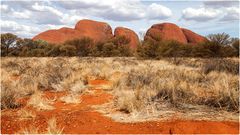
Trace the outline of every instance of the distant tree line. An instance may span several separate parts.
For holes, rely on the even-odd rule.
[[[1,34],[1,56],[9,56],[32,57],[51,57],[64,56],[95,57],[118,57],[135,56],[146,59],[158,59],[162,57],[239,57],[239,38],[232,38],[227,34],[223,33],[219,34],[212,34],[207,37],[209,41],[199,44],[193,45],[187,44],[183,44],[176,41],[164,41],[159,37],[157,41],[149,39],[147,40],[141,41],[141,43],[135,51],[129,48],[130,40],[123,36],[118,36],[114,38],[104,42],[95,42],[91,39],[87,37],[84,37],[80,39],[76,39],[70,40],[60,44],[50,44],[42,40],[34,41],[30,39],[25,39],[19,38],[15,35],[10,33]]]
[[[100,57],[110,57],[119,56],[117,57],[126,56],[132,56],[133,53],[131,51],[128,44],[129,44],[130,40],[123,36],[119,36],[115,37],[114,38],[104,42],[99,42],[95,43],[91,38],[85,37],[78,39],[69,40],[63,43],[59,44],[48,44],[47,42],[40,40],[35,41],[31,39],[23,39],[19,38],[15,35],[10,33],[5,33],[7,34],[1,34],[1,56],[9,56],[32,57],[45,57],[68,56],[76,56],[85,57],[89,56]]]

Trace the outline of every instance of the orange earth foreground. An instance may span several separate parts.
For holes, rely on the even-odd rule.
[[[34,127],[38,127],[40,133],[46,131],[47,127],[47,122],[50,118],[55,117],[57,121],[57,127],[64,127],[63,133],[74,134],[78,133],[91,134],[109,134],[120,133],[127,134],[162,133],[169,133],[182,134],[186,133],[190,134],[195,133],[222,134],[239,134],[239,122],[201,121],[175,120],[167,122],[157,121],[146,122],[130,123],[124,123],[116,122],[96,111],[89,106],[93,105],[97,105],[102,104],[108,102],[113,99],[112,95],[100,89],[93,88],[95,86],[103,84],[108,83],[107,81],[99,80],[93,80],[88,83],[93,86],[92,90],[94,93],[85,94],[81,96],[82,102],[79,104],[65,104],[57,99],[54,105],[56,109],[48,111],[35,111],[37,115],[35,119],[20,119],[16,112],[22,108],[15,109],[8,109],[2,111],[1,122],[1,133],[6,134],[10,134],[17,133],[23,128],[27,128],[30,126]],[[44,95],[49,98],[60,97],[68,93],[64,92],[56,92],[46,91]],[[33,110],[35,109],[26,106],[27,98],[19,100],[23,103],[22,109],[23,108]]]

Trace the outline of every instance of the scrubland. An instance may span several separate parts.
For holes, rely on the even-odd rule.
[[[100,58],[58,57],[38,58],[34,57],[30,58],[21,58],[7,57],[1,59],[1,109],[12,109],[21,107],[21,104],[17,102],[18,98],[29,97],[27,105],[37,109],[38,111],[45,110],[54,110],[53,102],[57,99],[44,97],[43,94],[46,91],[51,91],[58,92],[65,91],[69,94],[62,96],[60,100],[67,103],[81,104],[81,94],[89,92],[90,84],[88,84],[89,80],[105,80],[109,82],[109,85],[101,88],[113,95],[114,100],[110,103],[99,106],[93,106],[99,111],[106,114],[116,120],[128,119],[126,117],[138,116],[147,119],[146,114],[150,117],[163,117],[172,111],[180,110],[180,112],[193,119],[198,119],[207,115],[211,112],[222,117],[232,117],[228,114],[234,115],[234,120],[236,120],[239,113],[239,58],[213,58],[209,59],[195,58],[165,58],[158,60],[141,60],[131,57]],[[22,110],[18,113],[25,118],[34,118],[36,114]],[[56,120],[53,119],[48,122],[50,126],[48,129],[49,133],[56,129]],[[123,115],[109,115],[111,108]],[[210,110],[200,115],[198,110]],[[61,133],[62,128],[59,128],[55,133]],[[193,109],[199,113],[194,115]],[[218,119],[213,117],[212,120]],[[203,109],[196,109],[197,108],[205,108]],[[192,114],[186,113],[191,112]]]

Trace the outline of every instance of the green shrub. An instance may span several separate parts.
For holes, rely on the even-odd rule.
[[[158,43],[152,40],[146,40],[142,42],[142,45],[139,45],[137,49],[137,56],[140,57],[150,59],[157,58],[158,56],[158,50],[159,46],[156,44]]]
[[[128,56],[132,56],[132,52],[130,48],[129,47],[129,41],[126,37],[122,36],[119,36],[115,37],[111,40],[105,42],[99,42],[92,46],[91,48],[91,52],[90,56],[95,56],[100,57],[98,56],[105,57],[112,57],[116,56],[119,57]]]
[[[76,53],[70,54],[66,56],[75,56],[73,55],[82,56],[88,56],[90,52],[90,48],[93,44],[93,40],[87,37],[84,37],[80,39],[67,40],[69,41],[64,42],[63,47],[64,45],[69,47],[67,47],[67,48],[65,47],[65,50],[67,49],[68,48],[70,49],[70,52],[74,52],[73,48],[74,50],[75,48]],[[71,46],[73,47],[70,47]]]
[[[103,52],[104,44],[103,42],[97,42],[93,47],[92,45],[90,52],[90,56],[94,56],[97,57],[103,56]]]
[[[1,56],[8,56],[12,49],[13,51],[14,49],[15,48],[17,39],[18,39],[16,35],[9,33],[4,33],[6,34],[1,34]]]
[[[148,41],[143,41],[142,45],[139,46],[137,50],[137,56],[142,58],[149,59],[158,59],[162,57],[202,57],[206,58],[213,57],[231,57],[238,56],[239,53],[237,49],[238,44],[236,42],[233,48],[231,45],[222,46],[216,42],[206,41],[206,42],[194,45],[184,44],[180,43],[176,41],[158,41],[146,40]]]
[[[162,57],[202,57],[206,58],[211,57],[232,57],[239,56],[239,39],[235,38],[230,38],[226,33],[218,34],[213,34],[208,36],[209,40],[203,43],[194,45],[183,44],[176,41],[163,41],[160,36],[155,36],[155,40],[147,38],[138,46],[137,51],[133,50],[129,47],[130,39],[124,36],[117,36],[111,39],[104,42],[94,42],[90,37],[85,37],[78,39],[69,40],[61,44],[49,44],[45,41],[40,40],[34,41],[31,39],[22,39],[10,33],[1,34],[1,56],[6,56],[39,57],[45,57],[49,56],[53,57],[60,56],[78,56],[83,57],[87,56],[102,57],[121,57],[136,56],[140,58],[149,59],[158,59]]]
[[[130,43],[130,39],[125,37],[126,36],[116,36],[116,38],[115,36],[111,42],[116,45],[118,46],[122,45],[126,45]]]
[[[119,53],[117,49],[115,49],[115,45],[112,43],[106,43],[103,45],[102,56],[109,57],[114,55],[114,56],[118,54],[119,54]]]
[[[75,56],[77,51],[76,52],[76,47],[71,45],[61,45],[59,49],[60,51],[60,55],[63,56]]]
[[[240,40],[239,39],[235,41],[234,41],[232,45],[232,46],[235,50],[235,56],[239,56],[239,49],[240,43],[239,42]]]

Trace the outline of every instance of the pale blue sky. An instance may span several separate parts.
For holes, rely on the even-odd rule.
[[[1,0],[1,33],[10,32],[22,37],[28,37],[30,38],[39,33],[46,30],[60,28],[64,26],[71,27],[73,28],[77,21],[83,19],[90,19],[109,23],[113,29],[118,26],[122,26],[127,27],[133,30],[138,34],[140,32],[144,32],[154,24],[158,23],[167,22],[175,23],[181,27],[187,28],[195,32],[205,36],[212,33],[220,33],[224,32],[229,34],[233,37],[238,37],[239,31],[239,1],[150,1],[128,0],[92,0],[58,1],[43,0],[39,1],[11,1]]]

